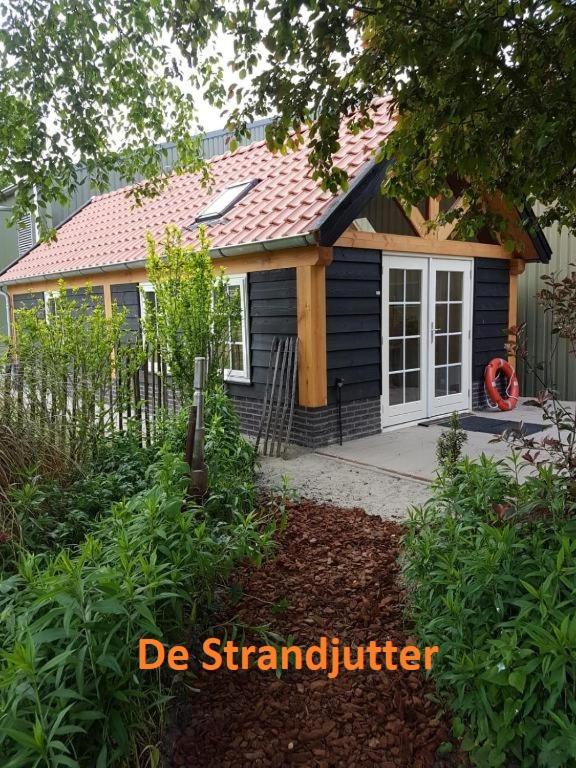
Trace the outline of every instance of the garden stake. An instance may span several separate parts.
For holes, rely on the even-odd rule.
[[[267,455],[268,442],[273,411],[275,390],[281,351],[281,342],[279,341],[276,352],[274,371],[272,380],[269,409],[264,439],[263,454]]]
[[[283,348],[280,375],[278,383],[278,389],[271,440],[270,451],[270,455],[274,455],[274,443],[276,440],[278,447],[280,446],[280,437],[278,434],[278,422],[282,405],[283,395],[285,392],[284,380],[286,371],[289,349],[290,339],[284,339],[282,343]],[[280,430],[281,428],[282,421],[280,422]]]
[[[299,351],[298,339],[296,337],[294,341],[295,342],[294,363],[292,375],[292,383],[290,405],[290,413],[286,433],[284,448],[282,455],[285,457],[291,433],[294,409],[295,401],[295,397],[297,382],[298,359]]]
[[[194,394],[193,404],[196,409],[196,419],[193,444],[191,483],[191,495],[197,502],[202,502],[207,490],[207,466],[204,461],[204,425],[203,392],[205,383],[206,365],[206,357],[195,357]]]
[[[266,417],[268,403],[270,382],[270,375],[272,367],[272,362],[276,346],[279,341],[278,337],[274,335],[272,342],[270,352],[268,369],[267,370],[265,390],[261,419],[256,441],[256,451],[258,451],[260,441]]]

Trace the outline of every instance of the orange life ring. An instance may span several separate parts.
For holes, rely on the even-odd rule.
[[[488,364],[485,369],[484,376],[485,389],[488,397],[501,411],[509,411],[514,409],[518,403],[519,395],[519,384],[514,369],[508,361],[501,358],[494,358]],[[507,380],[506,391],[506,397],[503,397],[498,390],[496,384],[496,378],[499,373],[503,374]]]

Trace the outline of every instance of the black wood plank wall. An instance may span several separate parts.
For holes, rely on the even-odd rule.
[[[44,292],[29,292],[24,294],[16,294],[14,297],[14,305],[15,309],[19,309],[23,308],[28,309],[37,307],[39,301],[44,301]],[[79,288],[75,290],[67,289],[66,293],[68,298],[76,297],[79,302],[86,298],[88,292],[86,288]],[[103,301],[103,290],[102,286],[94,286],[90,292],[90,304],[94,306],[94,297],[99,297],[99,301]],[[43,305],[40,311],[40,316],[44,315]]]
[[[27,292],[29,293],[15,294],[13,298],[13,303],[14,309],[31,309],[37,307],[39,301],[43,300],[44,295],[43,292]],[[41,310],[40,314],[44,314],[43,310]]]
[[[474,301],[473,318],[472,381],[477,382],[482,380],[485,366],[492,358],[506,356],[505,344],[506,340],[505,332],[508,326],[509,290],[509,261],[501,259],[489,259],[477,258],[474,262]]]
[[[127,331],[136,333],[140,333],[140,294],[139,283],[130,284],[124,284],[111,285],[111,294],[112,302],[116,303],[118,307],[126,310],[126,316],[124,325]]]
[[[296,272],[294,268],[248,273],[249,326],[250,334],[251,381],[250,385],[233,383],[228,383],[228,389],[231,395],[263,399],[272,341],[275,335],[288,336],[297,336],[296,283]]]
[[[343,378],[342,398],[344,402],[360,399],[381,396],[381,255],[379,250],[334,248],[334,259],[326,271],[327,315],[328,399],[329,404],[337,401],[336,379]]]

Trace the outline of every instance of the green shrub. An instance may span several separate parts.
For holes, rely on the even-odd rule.
[[[124,411],[130,382],[145,360],[142,344],[130,342],[125,327],[126,311],[113,304],[107,317],[102,298],[87,288],[80,292],[74,289],[67,290],[61,281],[57,294],[46,304],[42,298],[35,307],[16,309],[14,315],[14,335],[10,342],[7,358],[15,367],[12,396],[4,395],[2,422],[20,424],[22,403],[26,403],[27,417],[36,419],[37,430],[40,434],[47,424],[51,424],[53,441],[64,450],[70,450],[77,459],[89,456],[102,437],[112,431],[118,411]],[[117,377],[121,372],[122,384]]]
[[[0,591],[0,645],[4,650],[0,668],[0,764],[5,768],[103,767],[124,764],[144,749],[158,757],[157,745],[149,737],[156,732],[167,697],[161,675],[138,670],[138,640],[146,636],[179,643],[187,640],[186,626],[201,629],[203,616],[212,601],[217,583],[226,577],[237,560],[251,558],[258,563],[271,543],[272,527],[262,530],[255,515],[234,515],[230,523],[210,522],[199,508],[187,507],[184,500],[188,481],[186,464],[179,458],[166,452],[147,474],[152,487],[126,502],[115,504],[74,558],[65,552],[52,556],[23,555],[17,574],[3,581]]]
[[[575,506],[570,481],[544,466],[525,483],[518,482],[518,464],[509,465],[483,457],[478,463],[466,460],[456,465],[453,478],[438,483],[432,501],[412,513],[405,539],[405,575],[409,591],[410,614],[421,642],[440,646],[441,651],[432,673],[453,714],[455,735],[463,737],[463,745],[477,766],[510,766],[558,768],[576,764],[576,617],[574,612],[576,588],[576,522],[572,519]]]
[[[255,505],[254,475],[257,456],[254,446],[241,435],[240,424],[232,402],[225,392],[222,386],[215,386],[205,393],[205,458],[208,469],[209,496],[205,504],[207,511],[222,516],[234,511],[247,511]],[[183,410],[174,416],[166,418],[158,426],[158,439],[174,453],[183,453],[185,446],[188,414]]]
[[[461,428],[459,415],[455,412],[451,414],[448,429],[443,431],[440,436],[437,443],[436,455],[440,471],[450,472],[461,457],[463,447],[467,440],[467,433]]]
[[[113,503],[132,496],[146,487],[146,470],[154,460],[157,449],[141,447],[136,435],[127,433],[100,440],[93,453],[91,461],[68,470],[65,474],[51,473],[43,466],[34,466],[25,471],[22,466],[0,505],[3,521],[4,541],[0,543],[0,563],[4,571],[12,570],[16,552],[20,546],[31,552],[38,553],[78,545],[94,527],[100,515],[108,512]]]

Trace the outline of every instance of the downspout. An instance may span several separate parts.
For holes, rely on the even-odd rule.
[[[6,287],[0,285],[0,296],[2,296],[4,300],[6,317],[6,323],[7,335],[9,336],[11,335],[10,300]]]

